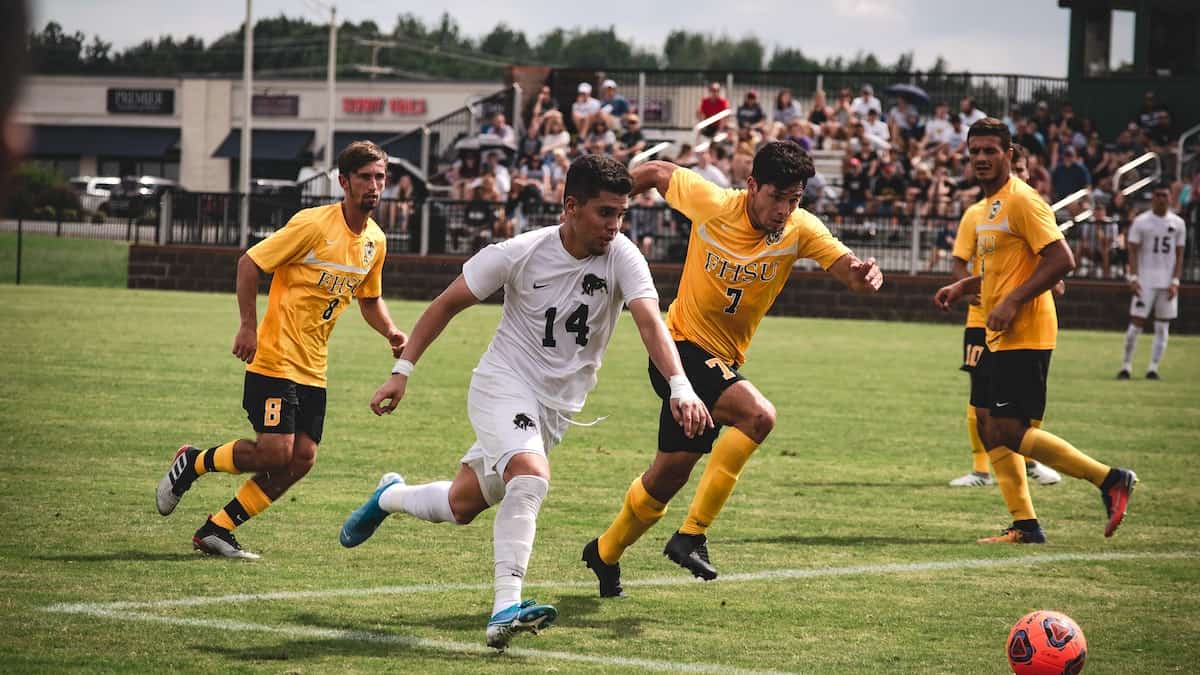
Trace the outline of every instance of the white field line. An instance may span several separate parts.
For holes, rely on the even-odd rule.
[[[213,629],[229,633],[259,632],[310,639],[356,641],[392,645],[437,652],[476,655],[501,659],[497,651],[480,643],[469,643],[363,631],[328,629],[286,625],[269,625],[238,621],[175,617],[138,612],[102,609],[94,609],[80,613],[98,617],[128,621],[143,621],[190,627]],[[627,657],[587,655],[569,652],[512,647],[503,652],[510,657],[530,659],[549,659],[614,667],[633,668],[655,671],[699,673],[749,673],[771,675],[779,671],[753,671],[736,669],[726,665],[699,663],[686,663]]]
[[[822,568],[764,570],[756,572],[725,574],[709,584],[722,584],[778,579],[794,579],[856,575],[874,575],[981,568],[1023,566],[1062,562],[1097,562],[1144,559],[1176,559],[1200,557],[1200,551],[1179,551],[1175,552],[1129,552],[1033,555],[1008,558],[989,558]],[[105,603],[59,603],[45,607],[46,611],[68,613],[92,613],[117,610],[150,610],[218,604],[281,600],[302,600],[389,595],[426,594],[460,591],[483,591],[492,589],[492,583],[449,583],[306,591],[288,591],[248,594],[231,594],[216,596],[197,596],[155,601],[120,601]],[[623,580],[623,586],[672,586],[706,583],[681,574],[667,577]],[[597,582],[589,581],[551,581],[525,583],[525,589],[593,588]]]

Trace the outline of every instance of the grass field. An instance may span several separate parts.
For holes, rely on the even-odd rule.
[[[21,284],[36,284],[125,288],[127,281],[129,242],[92,239],[83,239],[26,233],[22,238]],[[0,233],[0,284],[12,284],[16,282],[17,238],[16,233]]]
[[[967,381],[957,369],[961,331],[948,326],[773,318],[764,322],[744,372],[778,405],[779,425],[743,475],[734,497],[710,533],[710,551],[724,578],[710,584],[693,582],[660,555],[662,544],[682,519],[694,485],[684,489],[664,519],[622,561],[630,599],[601,601],[578,553],[613,517],[627,484],[652,457],[657,411],[632,321],[622,320],[583,419],[611,416],[594,428],[573,428],[552,455],[553,477],[530,567],[529,594],[560,608],[559,625],[499,656],[482,647],[491,594],[491,515],[463,528],[393,517],[366,545],[347,551],[336,543],[338,527],[387,470],[400,470],[414,483],[449,477],[473,436],[464,414],[469,374],[499,318],[497,306],[473,308],[457,319],[421,362],[400,411],[387,419],[374,418],[365,404],[392,364],[385,345],[352,311],[333,334],[326,436],[314,471],[269,511],[237,531],[243,546],[264,556],[254,564],[207,559],[191,552],[191,532],[229,500],[241,479],[223,475],[202,477],[169,519],[156,514],[153,488],[180,442],[212,445],[249,432],[241,408],[241,367],[229,352],[237,318],[233,296],[0,285],[7,316],[0,329],[8,354],[0,396],[0,505],[7,531],[0,543],[0,672],[448,672],[801,671],[807,673],[1007,673],[1003,643],[1014,620],[1032,609],[1052,607],[1074,616],[1088,636],[1088,673],[1194,672],[1200,662],[1200,474],[1200,339],[1173,335],[1160,382],[1116,382],[1120,334],[1065,331],[1054,357],[1047,426],[1103,461],[1136,468],[1142,480],[1125,523],[1113,539],[1103,539],[1103,509],[1096,489],[1078,480],[1032,490],[1050,544],[1039,547],[987,547],[972,542],[1007,525],[1007,514],[996,488],[955,489],[945,483],[970,467],[963,417]],[[392,302],[398,324],[410,327],[423,305]],[[1136,365],[1144,368],[1150,341],[1144,337]]]

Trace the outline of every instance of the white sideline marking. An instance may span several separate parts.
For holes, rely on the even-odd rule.
[[[1174,559],[1199,557],[1200,551],[1180,551],[1176,552],[1144,552],[1080,554],[1054,554],[992,559],[987,558],[823,568],[765,570],[757,572],[726,574],[711,582],[703,582],[697,579],[680,575],[623,581],[623,586],[672,586],[703,583],[722,584],[777,579],[788,579],[856,575],[871,575],[978,568],[1007,567],[1059,562],[1094,562],[1137,559]],[[218,596],[197,596],[155,601],[121,601],[106,603],[59,603],[46,607],[46,611],[68,613],[94,613],[102,611],[191,607],[214,604],[278,600],[303,600],[384,595],[423,594],[459,591],[483,591],[492,589],[492,583],[450,583],[309,591],[289,591],[249,594],[230,594]],[[551,581],[525,583],[525,589],[593,588],[597,582],[590,581]]]
[[[270,625],[236,621],[174,617],[146,613],[101,609],[92,609],[80,613],[99,617],[129,621],[145,621],[192,627],[208,628],[229,632],[246,632],[255,631],[289,636],[327,640],[345,640],[398,645],[411,648],[442,652],[477,655],[501,658],[496,650],[480,644],[363,631],[328,629],[286,625]],[[748,673],[772,675],[780,671],[755,671],[736,669],[726,665],[698,663],[681,663],[649,659],[609,656],[598,656],[568,652],[511,647],[505,650],[505,654],[513,657],[535,659],[551,659],[608,666],[629,667],[655,671],[700,673]]]

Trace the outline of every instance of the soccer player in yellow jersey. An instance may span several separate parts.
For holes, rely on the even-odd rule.
[[[622,596],[618,562],[623,552],[664,515],[668,502],[688,480],[693,467],[703,455],[712,452],[683,525],[669,540],[663,554],[697,576],[709,580],[718,574],[708,558],[706,532],[732,492],[745,463],[774,427],[776,408],[739,372],[755,330],[784,285],[797,259],[810,257],[853,290],[870,293],[879,289],[884,278],[873,258],[861,262],[811,213],[798,208],[807,181],[815,174],[811,159],[799,145],[785,141],[768,143],[756,153],[746,190],[721,189],[692,171],[665,162],[651,161],[633,170],[633,194],[656,187],[670,205],[693,221],[689,245],[678,293],[668,310],[667,325],[678,348],[687,375],[717,426],[691,439],[683,434],[671,414],[668,383],[651,365],[649,378],[662,400],[657,452],[649,469],[632,481],[616,519],[602,535],[585,546],[582,560],[598,575],[601,597]],[[718,438],[721,425],[733,427]]]
[[[933,302],[945,310],[961,297],[979,294],[986,319],[988,392],[973,392],[972,402],[982,425],[983,436],[1000,491],[1013,518],[1013,524],[999,536],[979,540],[984,543],[1045,543],[1045,535],[1032,508],[1023,463],[1014,453],[1040,461],[1065,474],[1091,482],[1099,489],[1107,512],[1106,537],[1111,536],[1122,521],[1137,478],[1132,470],[1109,467],[1084,454],[1066,441],[1030,423],[1043,417],[1046,399],[1046,380],[1052,351],[1056,344],[1057,318],[1050,289],[1074,268],[1074,260],[1050,209],[1033,188],[1011,174],[1011,137],[1007,125],[993,118],[985,118],[972,125],[968,133],[968,152],[975,174],[983,187],[985,211],[975,228],[979,274],[959,280],[938,290]]]
[[[197,477],[209,472],[252,473],[233,499],[194,534],[193,547],[207,554],[250,559],[260,557],[241,548],[231,531],[272,504],[313,468],[325,418],[327,341],[335,322],[354,297],[366,322],[389,341],[393,354],[398,356],[408,338],[394,324],[381,297],[381,273],[386,251],[386,237],[369,215],[378,204],[386,176],[387,156],[376,144],[360,140],[349,145],[338,158],[339,181],[345,196],[339,203],[299,211],[284,227],[248,250],[238,261],[236,292],[242,322],[234,338],[233,355],[247,363],[242,404],[256,433],[256,440],[238,439],[204,450],[187,444],[179,449],[156,491],[157,509],[168,516]],[[267,311],[260,326],[257,320],[256,299],[260,272],[273,273]]]
[[[985,330],[985,316],[976,295],[969,304],[963,340],[963,363],[960,369],[970,375],[971,391],[981,393],[987,390],[986,365],[982,362],[986,357]],[[955,280],[970,277],[975,255],[975,227],[986,211],[985,203],[981,201],[968,208],[964,213],[959,225],[952,255],[953,266],[952,275]],[[966,421],[972,451],[973,471],[948,482],[951,487],[975,487],[992,485],[987,452],[979,432],[975,408],[968,400]],[[1061,481],[1061,476],[1051,468],[1032,460],[1026,460],[1026,475],[1041,485],[1052,485]],[[1013,145],[1012,174],[1027,182],[1028,170],[1024,149],[1018,145]],[[1052,291],[1061,296],[1066,288],[1061,280]]]

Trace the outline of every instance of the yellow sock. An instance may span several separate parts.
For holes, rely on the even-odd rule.
[[[973,472],[980,474],[987,474],[989,471],[989,460],[986,449],[978,431],[976,408],[968,403],[967,408],[967,425],[972,452]]]
[[[626,493],[621,510],[609,527],[598,539],[598,550],[601,560],[607,564],[616,564],[627,548],[633,544],[665,514],[668,506],[647,494],[640,475],[634,479]]]
[[[714,446],[690,506],[687,517],[679,532],[683,534],[703,534],[715,519],[732,492],[742,469],[759,445],[736,428],[731,427],[719,438]]]
[[[271,505],[272,501],[254,480],[250,478],[239,489],[234,499],[229,502],[222,511],[212,517],[213,522],[224,529],[232,530],[263,511]]]
[[[241,473],[235,466],[233,460],[233,449],[238,441],[234,440],[221,445],[201,452],[197,457],[194,463],[194,468],[197,475],[202,475],[211,471],[233,474]]]
[[[1111,468],[1081,452],[1067,441],[1044,430],[1031,427],[1026,433],[1020,445],[1021,454],[1028,456],[1074,478],[1085,479],[1100,488]]]
[[[999,446],[987,452],[996,481],[1008,509],[1014,521],[1036,519],[1036,516],[1028,489],[1024,459],[1020,454],[1014,453],[1006,447]]]

